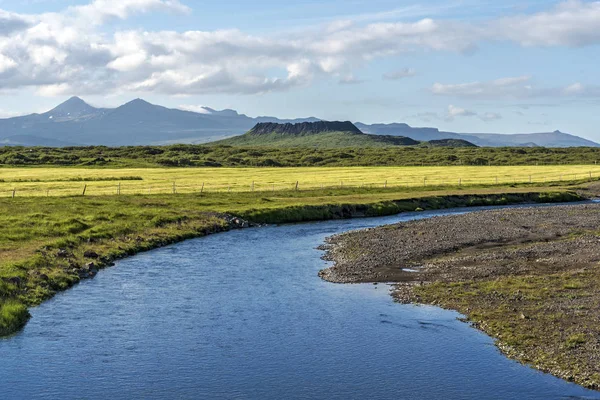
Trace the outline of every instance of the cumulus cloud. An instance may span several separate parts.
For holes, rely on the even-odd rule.
[[[148,12],[189,13],[189,8],[178,0],[94,0],[87,4],[69,7],[61,12],[32,15],[21,15],[0,10],[0,87],[6,89],[32,88],[45,95],[118,93],[123,91],[152,92],[175,95],[218,93],[252,94],[284,90],[309,84],[319,78],[330,77],[344,83],[354,83],[353,72],[375,59],[416,51],[438,51],[469,52],[485,41],[510,40],[525,46],[582,46],[600,43],[600,2],[567,1],[545,12],[474,23],[426,18],[412,22],[381,22],[366,24],[349,21],[341,21],[299,32],[264,36],[250,34],[237,30],[193,31],[169,31],[111,30],[110,21]],[[527,76],[488,81],[457,84],[436,83],[431,90],[434,94],[464,97],[529,97],[557,91],[564,96],[599,96],[600,89],[577,82],[565,88],[535,89]],[[414,75],[414,70],[407,68],[385,74],[384,79],[400,79]]]
[[[393,71],[383,74],[383,79],[386,80],[398,80],[406,78],[415,76],[417,71],[411,68],[404,68],[399,70]]]
[[[467,45],[458,33],[451,37],[442,33],[439,24],[429,19],[410,23],[392,23],[357,26],[353,24],[336,24],[302,35],[290,35],[278,38],[255,36],[236,30],[174,32],[118,31],[111,35],[101,34],[93,27],[109,18],[124,18],[133,13],[164,7],[180,11],[179,2],[151,0],[122,0],[111,12],[97,13],[108,0],[97,0],[88,5],[69,8],[62,14],[45,14],[34,18],[38,21],[28,28],[0,41],[1,64],[4,71],[13,67],[14,73],[0,75],[0,85],[10,88],[29,86],[37,87],[39,93],[47,95],[67,93],[72,87],[80,94],[100,93],[104,91],[152,91],[166,94],[243,93],[249,94],[285,90],[291,87],[306,85],[321,76],[334,76],[342,83],[358,83],[351,71],[373,59],[419,48],[462,50]],[[68,25],[74,12],[90,22],[84,25]]]

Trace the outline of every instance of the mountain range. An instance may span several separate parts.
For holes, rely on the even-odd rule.
[[[111,146],[134,145],[155,145],[181,143],[205,143],[243,134],[259,123],[267,123],[292,124],[322,121],[315,117],[292,119],[282,119],[266,116],[253,118],[233,110],[215,110],[205,106],[196,112],[168,108],[152,104],[140,99],[136,99],[116,108],[96,108],[77,97],[73,97],[48,112],[4,119],[0,119],[0,146],[38,146],[59,147],[81,145],[102,145]],[[597,143],[572,135],[557,131],[546,133],[516,134],[464,134],[440,131],[435,128],[415,128],[403,123],[385,124],[369,124],[355,123],[363,133],[387,136],[401,136],[418,141],[427,141],[445,139],[461,139],[480,146],[533,146],[556,147],[589,146],[600,147]]]

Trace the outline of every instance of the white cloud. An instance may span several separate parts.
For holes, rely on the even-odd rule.
[[[393,71],[386,73],[381,77],[386,80],[398,80],[406,78],[415,76],[416,74],[416,70],[411,68],[404,68],[402,69]]]
[[[428,113],[422,114],[422,119],[428,121],[433,119],[443,119],[448,122],[455,121],[453,120],[457,118],[468,117],[476,117],[480,119],[485,122],[490,122],[498,120],[503,118],[501,114],[490,112],[481,113],[452,105],[449,105],[446,113],[444,117],[442,118],[436,113]]]
[[[209,108],[205,106],[197,105],[180,105],[178,108],[185,111],[190,111],[202,114],[213,114],[213,111]]]
[[[100,25],[112,19],[125,19],[134,14],[145,13],[152,11],[167,11],[181,13],[187,13],[191,10],[182,4],[177,0],[95,0],[86,5],[68,7],[66,14],[84,20],[88,23]]]
[[[61,83],[59,84],[54,84],[44,85],[38,86],[37,90],[37,94],[50,97],[56,96],[65,95],[69,93],[73,90],[73,87],[67,83]]]
[[[427,112],[419,113],[410,117],[419,119],[425,122],[440,121],[452,122],[457,118],[469,118],[476,117],[485,122],[491,122],[504,118],[501,114],[490,112],[481,113],[453,105],[449,105],[445,113]]]
[[[0,74],[13,68],[17,66],[16,62],[12,59],[0,53]]]
[[[27,17],[12,13],[0,10],[0,36],[8,35],[16,31],[24,29],[30,26],[30,22]]]
[[[475,116],[478,114],[474,112],[463,108],[457,107],[453,105],[449,105],[448,107],[447,116],[448,119],[452,119],[456,117],[470,117]]]
[[[137,51],[132,53],[123,55],[118,57],[107,64],[108,68],[123,72],[135,70],[147,62],[147,53],[144,51]]]
[[[503,78],[487,82],[474,82],[455,84],[449,84],[435,83],[431,89],[432,93],[439,95],[447,95],[461,97],[494,97],[511,96],[520,97],[526,92],[530,90],[529,82],[532,77],[526,76],[518,77]]]
[[[291,33],[278,33],[265,36],[247,34],[238,30],[192,31],[179,32],[171,31],[111,30],[110,21],[148,12],[190,12],[189,8],[177,0],[95,0],[85,5],[68,7],[61,12],[32,15],[21,15],[0,10],[0,86],[4,89],[32,88],[45,95],[68,94],[113,94],[125,91],[152,92],[173,95],[220,93],[252,94],[283,90],[309,84],[317,79],[328,77],[347,83],[357,82],[353,77],[356,70],[375,59],[416,51],[440,51],[469,52],[485,41],[508,40],[527,46],[579,46],[600,44],[600,2],[567,1],[545,12],[474,23],[426,18],[413,22],[381,22],[366,24],[339,20],[327,26]],[[440,95],[489,98],[504,97],[522,98],[558,93],[562,96],[600,96],[599,87],[576,83],[564,88],[536,89],[530,81],[531,77],[516,77],[487,82],[452,84],[435,83],[431,92]],[[407,68],[385,74],[383,79],[400,79],[414,75],[414,70]]]
[[[519,99],[524,98],[547,97],[600,97],[600,86],[592,85],[584,85],[580,83],[576,83],[563,87],[538,87],[532,84],[532,77],[526,76],[514,77],[502,78],[491,81],[483,82],[473,82],[453,84],[449,84],[435,83],[431,88],[432,94],[462,98],[477,98],[484,99],[515,98]]]
[[[490,27],[493,32],[501,38],[517,42],[524,46],[566,46],[577,47],[596,44],[600,42],[600,1],[585,2],[578,0],[569,0],[561,3],[551,10],[530,15],[526,15],[504,18],[497,21]]]

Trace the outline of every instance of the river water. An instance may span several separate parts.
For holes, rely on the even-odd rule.
[[[413,213],[381,218],[346,220],[240,230],[192,240],[131,257],[32,310],[33,318],[19,335],[0,341],[0,399],[256,399],[560,399],[587,398],[600,399],[600,394],[536,371],[503,357],[487,336],[457,320],[458,314],[433,307],[394,304],[385,285],[340,285],[323,282],[316,273],[326,265],[316,247],[331,234],[449,212]]]

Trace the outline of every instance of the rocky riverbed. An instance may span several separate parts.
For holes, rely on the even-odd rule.
[[[600,203],[540,208],[503,209],[440,217],[402,223],[338,235],[328,239],[325,258],[335,262],[334,266],[319,272],[322,278],[332,282],[347,283],[372,282],[394,282],[393,296],[400,302],[427,303],[458,310],[478,327],[497,339],[499,348],[508,355],[543,370],[592,388],[598,388],[600,383],[600,266]]]

